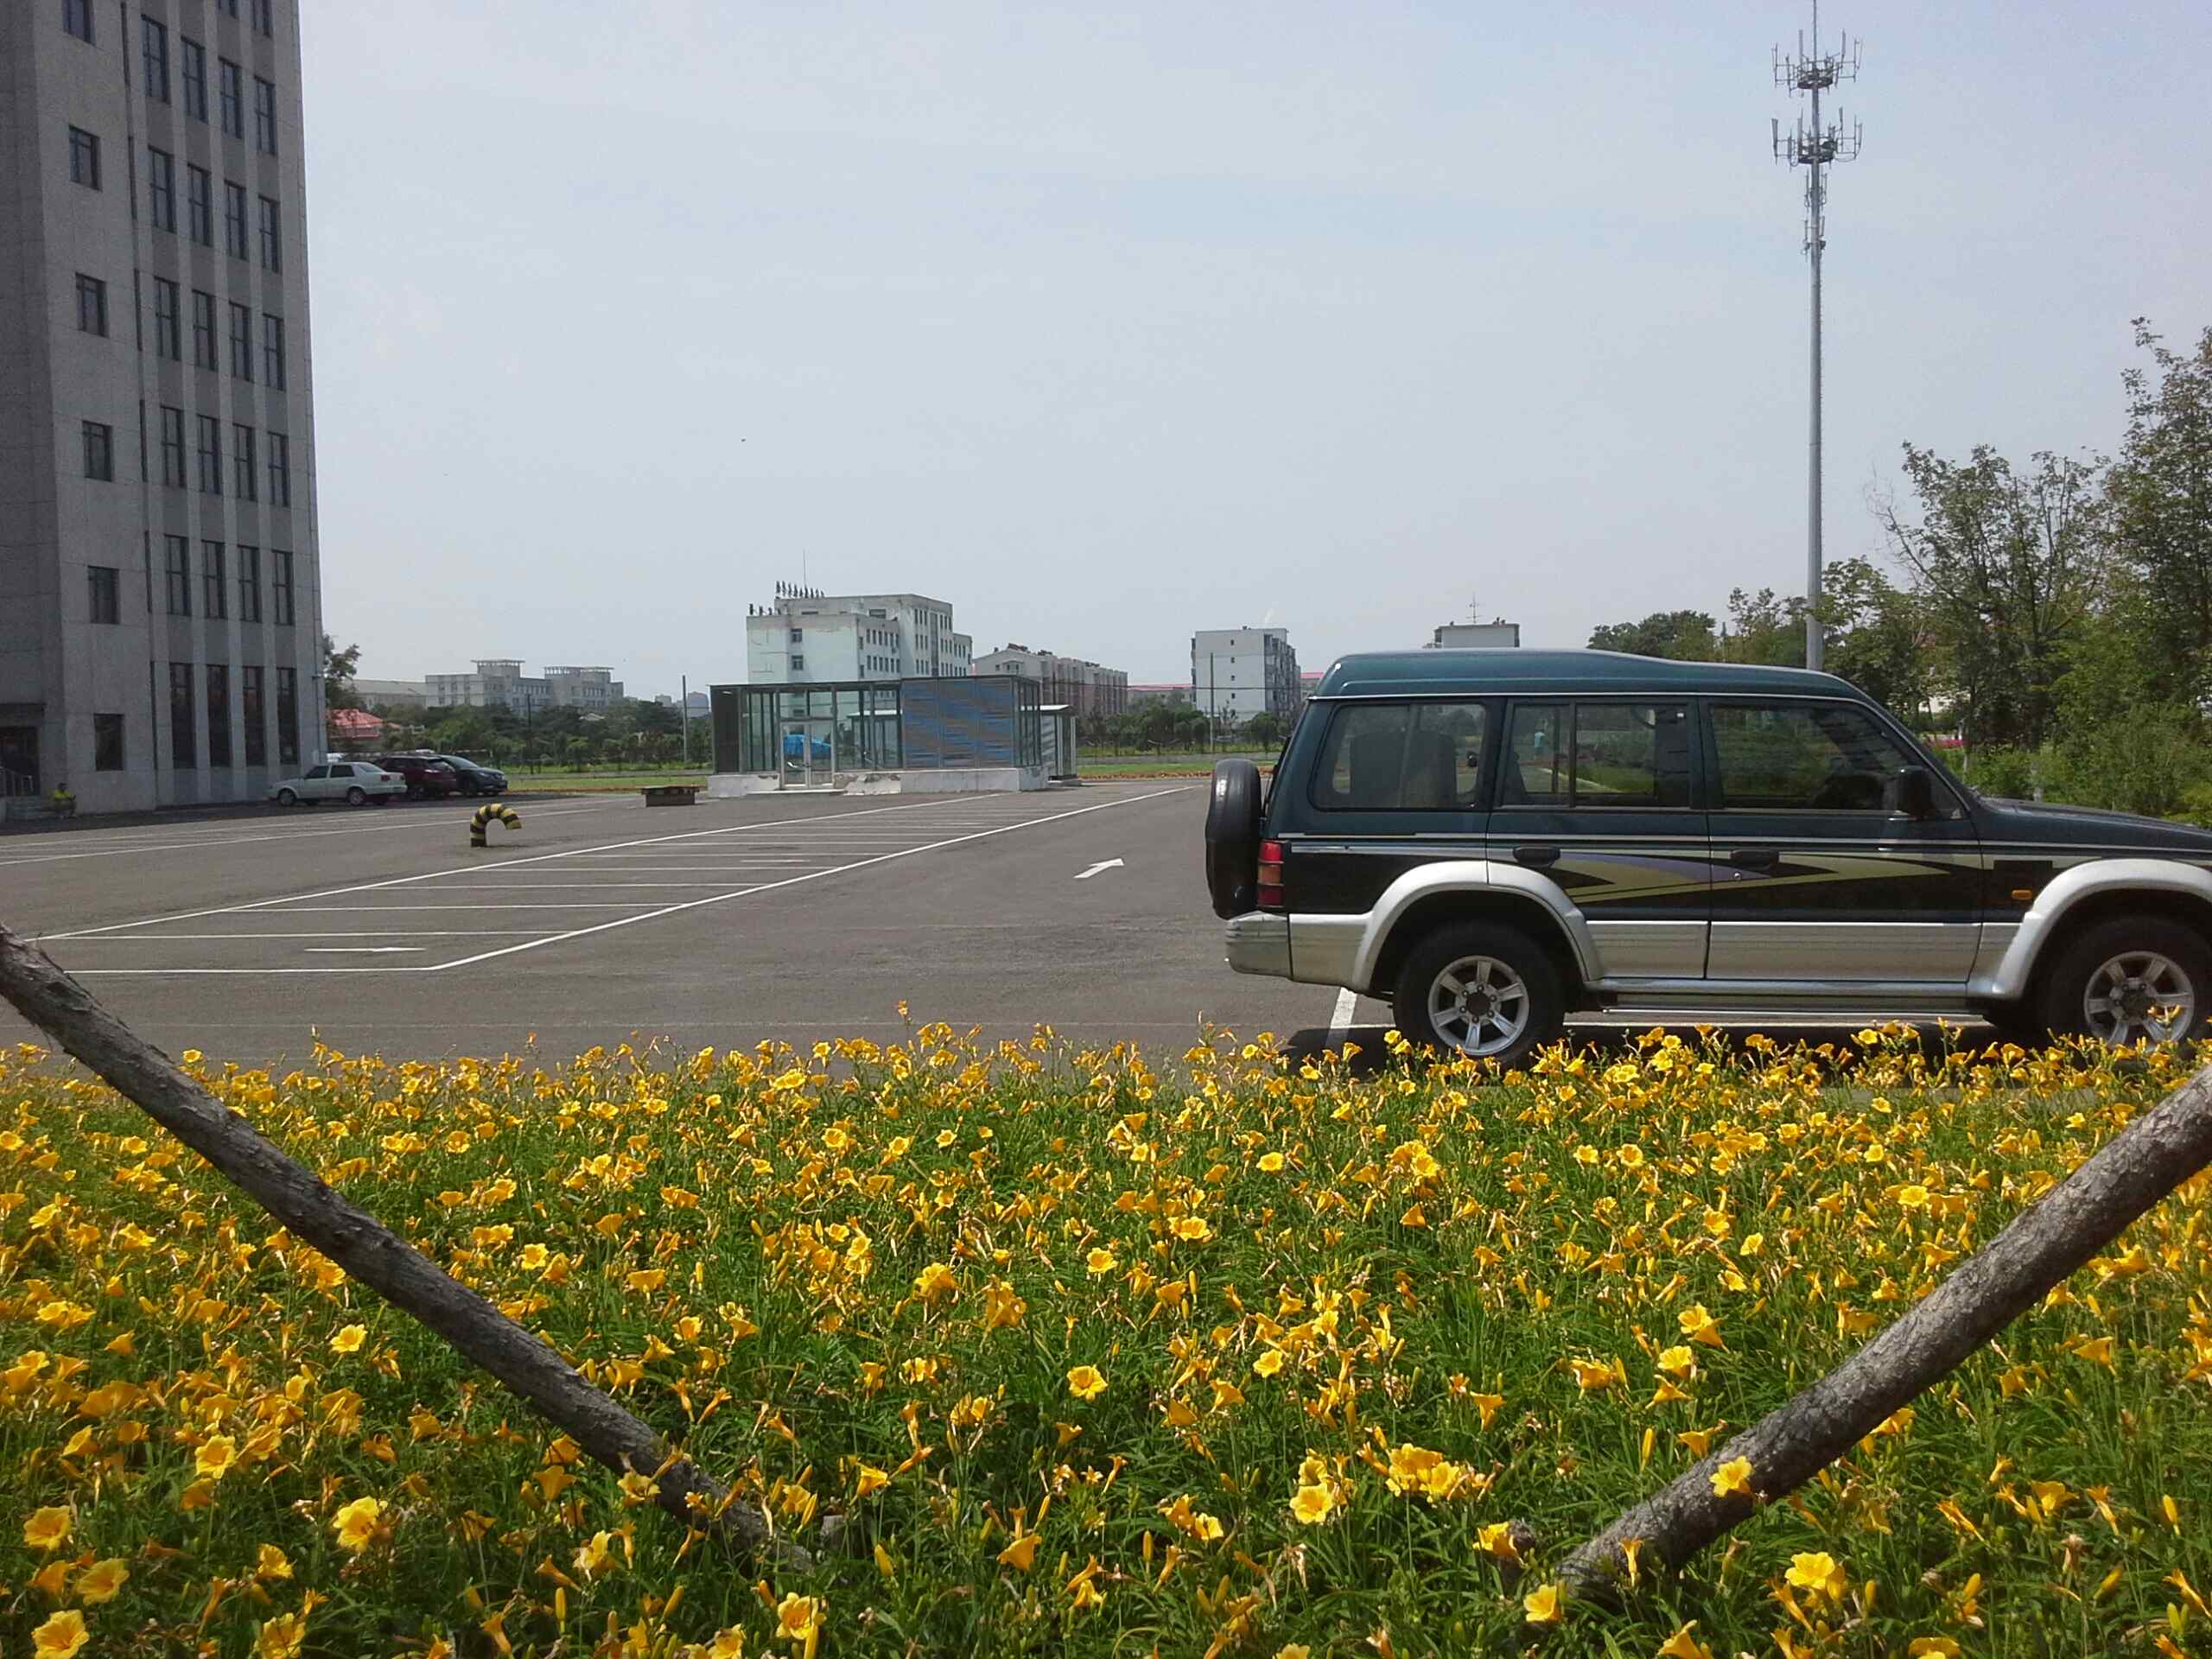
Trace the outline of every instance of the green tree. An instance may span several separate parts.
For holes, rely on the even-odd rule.
[[[1959,699],[1968,747],[1991,743],[2037,748],[2052,731],[2056,683],[2066,667],[2066,652],[2093,609],[2102,574],[2101,463],[2037,453],[2024,474],[1984,444],[1962,461],[1952,461],[1908,442],[1904,468],[1917,501],[1917,513],[1907,513],[1892,499],[1877,509],[1895,553],[1912,576],[1923,605],[1928,639],[1943,664],[1944,691]]]
[[[1802,666],[1805,661],[1804,601],[1800,596],[1778,597],[1772,588],[1762,588],[1755,595],[1738,588],[1731,592],[1728,603],[1728,620],[1716,645],[1715,658],[1728,662],[1783,666]]]
[[[2156,372],[2132,367],[2123,376],[2129,411],[2126,435],[2108,480],[2114,555],[2139,579],[2151,601],[2137,610],[2134,640],[2148,661],[2147,688],[2164,704],[2200,706],[2212,692],[2212,327],[2205,330],[2193,353],[2176,353],[2139,317],[2133,324],[2135,345],[2152,354]]]
[[[354,690],[353,681],[357,670],[360,647],[354,644],[340,652],[330,636],[326,634],[321,637],[326,660],[324,683],[326,707],[331,709],[350,709],[362,708],[362,702]]]
[[[1638,621],[1610,624],[1593,628],[1587,641],[1591,648],[1682,660],[1714,660],[1717,655],[1714,619],[1707,613],[1686,609],[1650,614]]]
[[[1854,558],[1830,565],[1824,573],[1824,668],[1853,683],[1891,709],[1910,716],[1927,703],[1930,690],[1930,669],[1919,602],[1914,594],[1892,584],[1872,562]]]

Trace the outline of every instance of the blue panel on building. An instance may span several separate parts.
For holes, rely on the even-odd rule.
[[[926,768],[1019,766],[1024,763],[1018,712],[1022,683],[1015,679],[975,678],[909,678],[900,683],[900,709],[905,764]]]

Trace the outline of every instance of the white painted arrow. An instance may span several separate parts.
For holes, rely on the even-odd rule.
[[[305,952],[310,954],[372,954],[421,953],[426,947],[308,947]]]
[[[1117,857],[1095,864],[1075,876],[1075,880],[1087,880],[1109,868],[1124,867],[1124,861]]]

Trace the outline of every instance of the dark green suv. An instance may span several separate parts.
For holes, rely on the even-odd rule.
[[[1349,656],[1332,664],[1287,741],[1268,790],[1249,761],[1217,766],[1205,834],[1207,874],[1233,969],[1384,996],[1406,1037],[1513,1065],[1556,1033],[1568,1012],[1599,1008],[1717,1015],[1781,1013],[1981,1016],[2011,1036],[2082,1032],[2116,1043],[2193,1037],[2212,1002],[2212,832],[2155,819],[1984,798],[1962,785],[1887,711],[1842,679],[1804,671],[1672,662],[1602,652],[1428,651]]]

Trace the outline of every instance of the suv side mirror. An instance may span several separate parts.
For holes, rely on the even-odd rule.
[[[1887,804],[1892,812],[1918,821],[1934,817],[1938,810],[1933,779],[1924,767],[1909,766],[1899,769],[1892,777],[1886,790]]]

